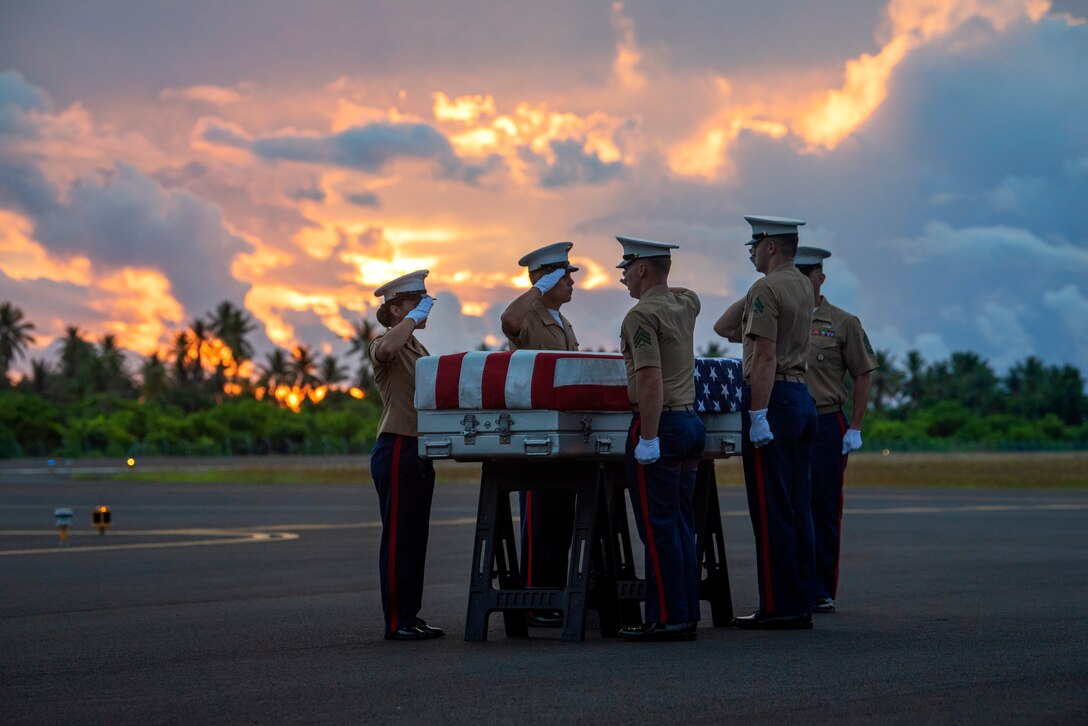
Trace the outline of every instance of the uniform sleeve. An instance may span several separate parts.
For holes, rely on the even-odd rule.
[[[749,292],[746,308],[747,315],[743,333],[745,338],[752,337],[759,337],[776,341],[778,332],[779,302],[777,296],[772,289],[761,280],[757,282]]]
[[[632,368],[637,371],[642,368],[651,367],[661,368],[661,353],[657,327],[653,320],[640,311],[633,309],[625,317],[621,328],[622,336],[632,357]]]
[[[843,326],[846,340],[843,350],[843,360],[844,366],[849,372],[852,379],[876,369],[877,365],[874,352],[870,343],[858,318],[849,315],[844,321]]]
[[[375,366],[380,365],[375,356],[375,347],[379,341],[383,338],[383,335],[379,335],[368,343],[366,349],[366,355],[372,367]]]
[[[685,302],[693,311],[696,316],[698,315],[701,310],[701,302],[697,295],[694,291],[682,288],[674,288],[673,290],[677,293],[677,297],[685,301]]]

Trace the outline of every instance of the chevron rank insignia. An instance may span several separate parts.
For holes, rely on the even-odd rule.
[[[761,314],[764,310],[764,306],[761,301],[758,295],[754,300],[752,308],[756,314]]]
[[[641,327],[639,327],[634,334],[632,340],[634,347],[637,349],[648,347],[652,344],[652,339],[649,333]]]

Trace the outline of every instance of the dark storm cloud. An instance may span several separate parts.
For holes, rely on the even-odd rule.
[[[118,164],[108,178],[84,178],[71,187],[63,201],[59,193],[31,163],[17,159],[0,163],[0,205],[26,214],[34,223],[33,238],[52,254],[64,258],[86,255],[98,268],[147,267],[161,271],[170,281],[173,295],[188,309],[200,309],[215,300],[243,298],[247,286],[233,278],[229,270],[234,255],[250,250],[251,244],[225,230],[220,210],[187,192],[164,190],[154,179],[126,164]]]
[[[500,164],[499,157],[492,155],[479,164],[467,163],[457,156],[446,137],[428,124],[375,122],[326,136],[294,134],[283,134],[247,139],[233,129],[214,123],[208,124],[201,135],[205,141],[248,149],[258,157],[268,161],[287,161],[338,166],[373,173],[379,172],[395,160],[406,159],[435,161],[439,177],[456,179],[473,184]]]
[[[586,152],[581,141],[573,139],[551,140],[550,147],[554,155],[554,161],[548,162],[525,147],[519,151],[522,158],[540,167],[538,174],[538,183],[545,188],[556,188],[584,184],[592,185],[606,183],[621,176],[626,168],[622,161],[603,162],[596,152]]]
[[[345,195],[345,199],[356,206],[363,207],[371,207],[375,208],[380,206],[380,199],[377,194],[370,192],[363,192]]]
[[[28,111],[45,111],[50,109],[51,103],[48,97],[39,89],[28,83],[20,73],[13,71],[0,72],[0,142],[6,137],[19,136],[35,136],[37,132],[35,124],[28,116]]]

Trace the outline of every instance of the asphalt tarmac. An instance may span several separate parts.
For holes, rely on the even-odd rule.
[[[560,642],[558,630],[533,630],[528,640],[507,639],[500,615],[492,615],[488,642],[463,641],[477,487],[439,482],[434,499],[423,616],[450,633],[444,640],[410,643],[384,641],[376,564],[380,529],[372,485],[148,484],[71,480],[59,474],[0,472],[0,722],[5,724],[188,723],[742,722],[747,723],[1085,723],[1088,711],[1088,492],[850,489],[847,502],[838,613],[818,616],[812,632],[744,632],[710,627],[708,607],[696,643],[631,644],[588,633],[584,643]],[[743,615],[757,606],[753,539],[742,488],[721,487],[727,556],[736,611]],[[77,517],[69,547],[58,548],[52,510],[70,506]],[[115,523],[104,537],[90,527],[91,508],[109,504]]]

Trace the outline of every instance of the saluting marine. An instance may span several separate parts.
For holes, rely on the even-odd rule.
[[[862,447],[861,430],[871,387],[871,372],[877,368],[875,354],[858,318],[828,302],[820,293],[824,280],[823,261],[832,255],[829,251],[814,247],[798,247],[795,262],[798,270],[809,278],[814,288],[814,305],[806,380],[818,414],[818,431],[812,454],[812,513],[815,547],[815,570],[813,611],[817,613],[834,612],[839,570],[844,477],[849,453]],[[848,398],[843,379],[848,371],[853,383],[853,402],[849,421],[844,415],[842,408]]]
[[[804,378],[809,349],[813,290],[811,282],[794,266],[800,220],[776,217],[745,216],[754,231],[748,244],[752,263],[764,276],[752,285],[745,298],[731,305],[713,327],[717,333],[736,343],[743,340],[744,387],[741,402],[748,415],[742,417],[742,453],[750,515],[755,536],[760,600],[758,610],[749,616],[734,618],[735,627],[759,629],[811,629],[812,585],[814,574],[810,468],[811,449],[816,433],[817,415]]]
[[[517,264],[527,268],[532,287],[509,304],[500,319],[511,349],[577,351],[578,342],[570,323],[559,310],[572,299],[574,285],[572,274],[580,269],[571,265],[568,256],[572,242],[559,242],[535,250],[523,256]],[[520,491],[522,575],[526,587],[565,587],[567,580],[568,554],[573,535],[576,495],[575,491],[555,490]],[[555,628],[563,622],[559,612],[533,611],[526,616],[527,624]]]
[[[705,446],[705,428],[694,410],[694,325],[701,306],[694,291],[667,287],[672,253],[679,245],[617,236],[623,248],[621,281],[638,301],[624,317],[621,329],[621,346],[628,379],[628,395],[634,410],[625,450],[626,477],[638,531],[645,550],[645,625],[620,629],[620,636],[635,642],[696,640],[699,614],[700,565],[696,545],[693,499],[698,465]]]
[[[414,404],[416,360],[429,354],[413,333],[425,327],[434,299],[428,296],[424,281],[429,271],[420,270],[395,279],[378,288],[374,294],[385,299],[377,312],[378,321],[388,330],[371,341],[367,352],[384,407],[378,426],[378,437],[371,454],[371,472],[379,499],[382,523],[379,565],[386,640],[419,640],[444,637],[443,629],[428,625],[418,614],[421,609],[430,512],[435,478],[433,463],[418,456],[417,412]]]

